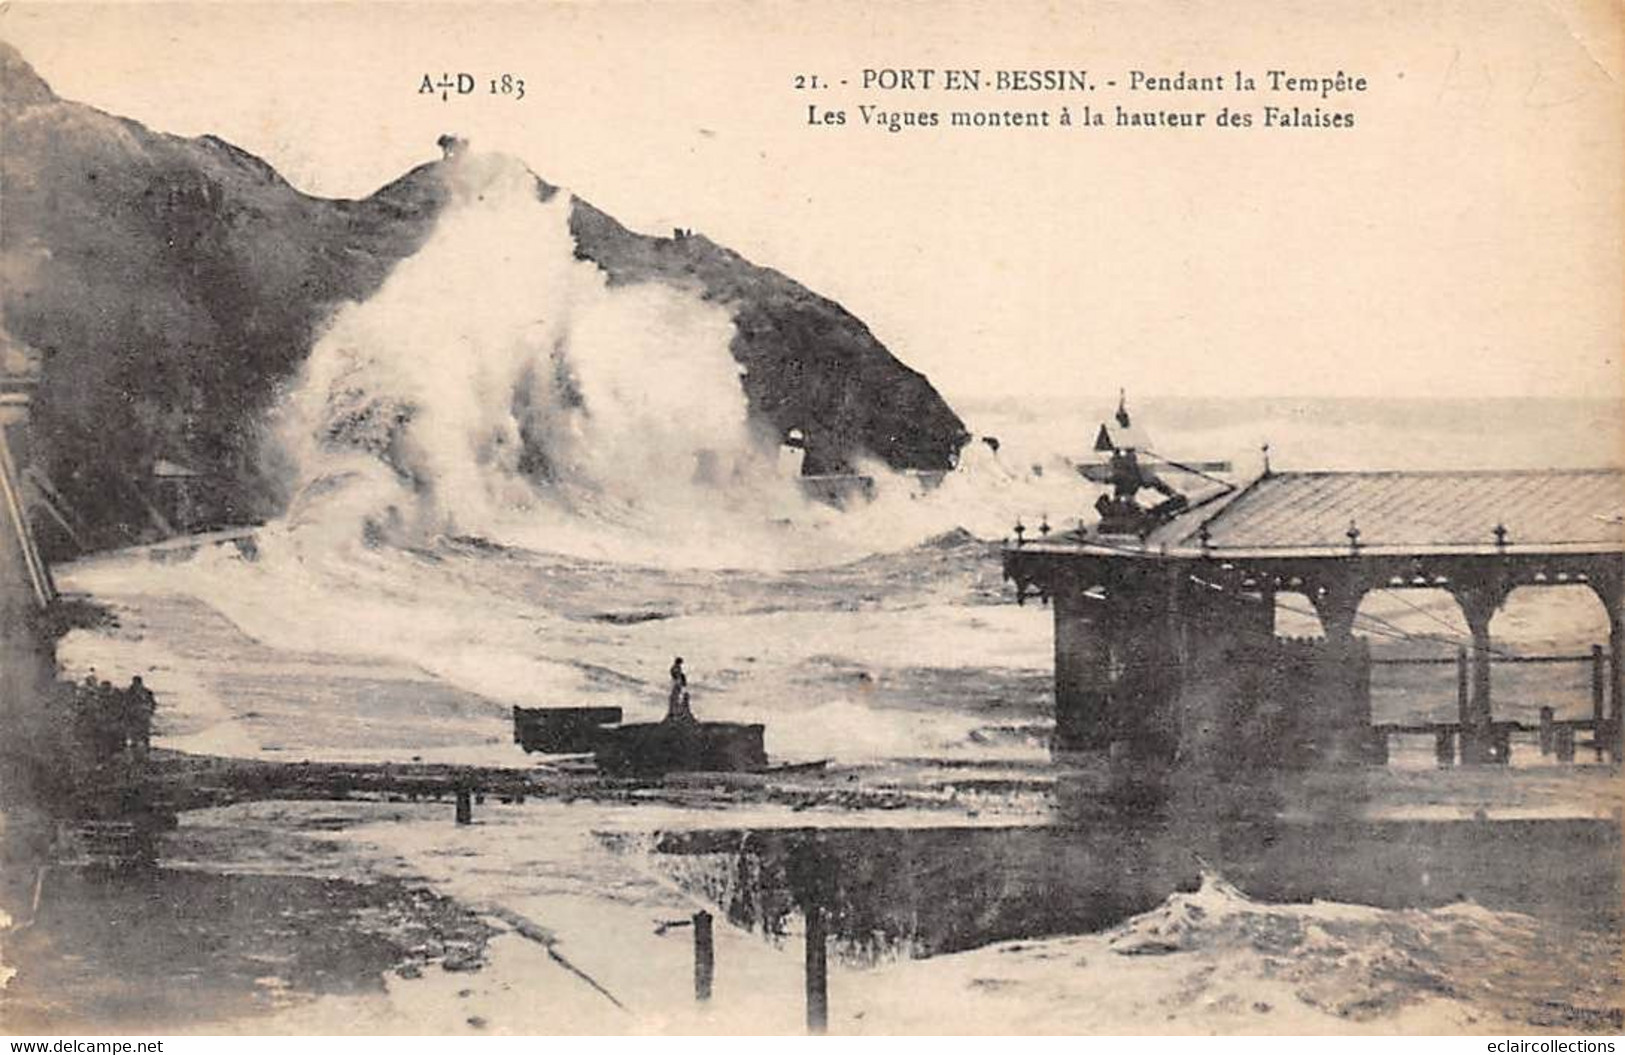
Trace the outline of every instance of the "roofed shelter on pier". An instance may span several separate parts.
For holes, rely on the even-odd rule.
[[[1134,524],[1133,483],[1102,504],[1103,522],[1119,530],[1018,539],[1004,554],[1005,573],[1023,598],[1036,594],[1054,603],[1056,746],[1061,751],[1107,749],[1140,757],[1187,757],[1209,753],[1222,762],[1366,761],[1386,757],[1371,728],[1369,652],[1353,631],[1361,599],[1374,589],[1441,588],[1456,599],[1471,635],[1470,681],[1458,727],[1463,762],[1504,761],[1491,706],[1492,618],[1515,588],[1581,584],[1593,590],[1608,615],[1607,712],[1593,723],[1595,739],[1619,757],[1624,642],[1622,584],[1625,580],[1625,470],[1266,472],[1248,485],[1161,518],[1140,515],[1137,530],[1120,530]],[[1284,640],[1275,634],[1275,594],[1300,591],[1312,604],[1325,636],[1309,640]]]

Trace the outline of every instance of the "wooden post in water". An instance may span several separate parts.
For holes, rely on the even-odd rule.
[[[1455,765],[1456,737],[1456,731],[1448,727],[1437,727],[1435,731],[1435,752],[1437,764],[1441,767],[1448,767]]]
[[[1575,758],[1575,731],[1573,726],[1565,724],[1557,727],[1554,732],[1554,747],[1557,759],[1561,762],[1573,762]]]
[[[1458,721],[1464,731],[1471,721],[1470,702],[1470,684],[1468,654],[1466,647],[1458,647],[1456,664],[1457,673]]]
[[[1554,748],[1554,709],[1549,706],[1543,706],[1540,710],[1539,740],[1540,752],[1543,757],[1551,755]]]
[[[456,790],[456,825],[467,825],[472,823],[472,791],[467,785],[459,785]]]
[[[701,910],[694,913],[692,919],[694,934],[694,979],[695,997],[697,1001],[708,1001],[712,994],[714,968],[713,919],[709,912]]]
[[[1605,652],[1600,644],[1594,644],[1591,649],[1592,665],[1592,681],[1591,690],[1593,709],[1593,738],[1597,760],[1601,761],[1604,757],[1606,724],[1605,699],[1607,681]]]
[[[1488,732],[1489,748],[1482,761],[1505,765],[1510,763],[1512,754],[1511,743],[1511,727],[1506,725],[1491,726]]]
[[[805,910],[805,973],[806,1019],[808,1033],[820,1035],[826,1033],[828,1013],[827,980],[827,938],[825,913],[821,905],[814,904]]]

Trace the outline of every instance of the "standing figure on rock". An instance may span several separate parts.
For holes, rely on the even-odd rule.
[[[691,709],[686,677],[682,657],[677,657],[670,668],[671,684],[668,702],[668,710],[665,721],[694,723],[695,719]]]

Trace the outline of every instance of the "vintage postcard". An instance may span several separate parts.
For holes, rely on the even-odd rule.
[[[25,1036],[715,1034],[1619,1034],[1622,1021],[1621,695],[1625,650],[1625,11],[1616,0],[1131,2],[11,3],[0,20],[0,1032]]]

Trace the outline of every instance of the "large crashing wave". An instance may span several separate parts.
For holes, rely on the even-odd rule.
[[[801,505],[793,481],[776,472],[776,442],[753,431],[730,342],[734,332],[730,313],[685,291],[653,283],[611,289],[602,271],[574,256],[568,194],[538,201],[535,178],[521,163],[499,156],[463,155],[447,166],[451,200],[428,243],[396,268],[372,299],[340,309],[314,349],[299,385],[283,409],[278,430],[297,473],[291,520],[328,519],[336,511],[361,519],[369,530],[404,540],[460,533],[550,548],[579,549],[585,533],[621,529],[670,538],[719,521],[761,523]]]
[[[1011,483],[1038,477],[1005,471],[980,443],[939,493],[923,494],[918,482],[875,463],[863,467],[879,481],[879,499],[846,516],[808,499],[781,460],[777,434],[752,422],[731,343],[735,333],[731,311],[692,292],[657,283],[611,286],[597,266],[576,258],[567,193],[539,201],[534,174],[510,157],[464,153],[445,166],[451,199],[423,249],[399,264],[373,298],[338,310],[277,417],[276,430],[292,479],[289,525],[408,544],[462,534],[539,550],[660,565],[781,567],[832,562],[913,544],[957,526],[994,534],[1009,525]],[[1078,503],[1077,479],[1062,471],[1044,489],[1061,480]]]
[[[273,422],[292,497],[285,517],[257,532],[252,558],[210,549],[181,564],[156,565],[139,558],[79,573],[80,586],[108,595],[188,593],[297,665],[302,654],[380,657],[491,700],[528,706],[619,705],[630,718],[659,717],[672,655],[690,656],[702,715],[758,722],[773,713],[769,751],[811,757],[917,755],[965,745],[983,718],[913,707],[878,716],[854,673],[875,648],[891,649],[905,667],[942,653],[951,667],[1007,646],[980,615],[952,609],[997,567],[975,543],[896,554],[964,523],[979,501],[996,533],[1022,505],[998,498],[999,487],[1022,478],[973,457],[928,497],[908,478],[881,470],[876,500],[846,513],[807,499],[795,474],[781,470],[777,434],[762,435],[750,417],[727,308],[663,284],[611,286],[596,266],[576,259],[567,194],[538,201],[534,176],[517,161],[466,154],[445,166],[451,197],[430,237],[366,302],[346,305],[333,317]],[[155,691],[181,698],[220,735],[242,736],[233,674],[200,669],[188,685],[175,670],[151,671]],[[326,727],[318,693],[310,700],[311,749],[329,754],[374,746],[342,712]],[[448,727],[467,730],[466,758],[507,741],[500,723],[448,714]],[[621,612],[672,618],[605,620]],[[883,610],[914,608],[902,622]],[[462,535],[505,545],[471,546]]]

